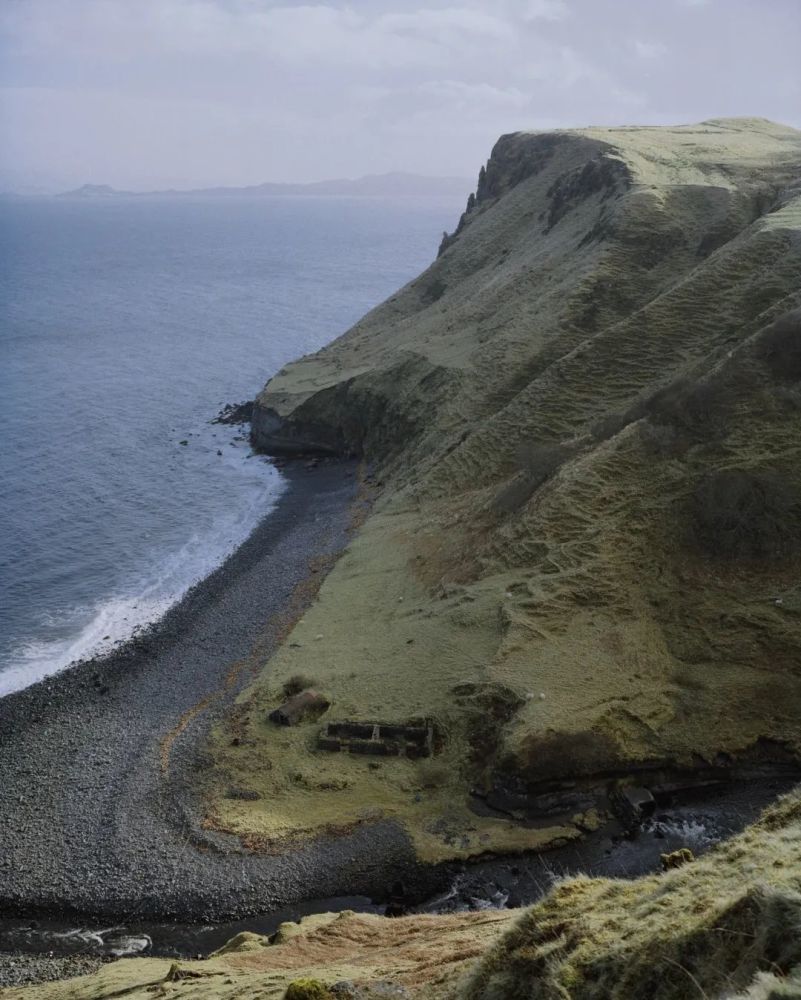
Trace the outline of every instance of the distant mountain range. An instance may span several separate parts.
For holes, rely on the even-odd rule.
[[[62,198],[103,198],[124,196],[159,195],[183,196],[188,195],[261,196],[287,195],[302,196],[330,196],[335,195],[373,197],[426,196],[466,196],[474,185],[469,179],[457,177],[432,177],[401,172],[393,172],[379,175],[369,175],[356,179],[337,179],[304,184],[286,183],[265,183],[257,185],[240,187],[214,187],[185,190],[172,189],[146,192],[135,192],[116,189],[106,184],[86,184],[81,187],[58,195]]]

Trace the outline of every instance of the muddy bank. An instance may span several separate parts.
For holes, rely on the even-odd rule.
[[[204,812],[190,792],[203,765],[203,738],[209,727],[280,642],[282,615],[307,575],[310,560],[335,554],[346,544],[356,488],[356,468],[351,464],[331,463],[287,469],[289,485],[275,509],[227,562],[194,589],[152,629],[102,661],[87,662],[0,701],[0,914],[45,915],[84,914],[126,922],[144,919],[212,920],[268,911],[304,898],[359,893],[378,895],[396,870],[408,870],[411,854],[406,836],[392,823],[373,823],[337,839],[324,837],[284,857],[245,857],[237,840],[200,851],[192,843],[192,829]]]

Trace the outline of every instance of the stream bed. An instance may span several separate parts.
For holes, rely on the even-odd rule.
[[[797,783],[799,776],[782,775],[771,778],[696,790],[662,800],[636,836],[625,836],[613,822],[573,844],[548,852],[493,858],[455,866],[448,890],[409,908],[409,912],[438,913],[522,906],[535,902],[560,878],[581,873],[609,877],[632,877],[660,870],[660,854],[687,847],[698,856],[754,821],[766,806]],[[141,954],[180,958],[205,957],[240,932],[249,931],[265,935],[273,934],[284,921],[296,921],[312,913],[349,910],[383,914],[386,905],[361,896],[341,896],[309,900],[269,913],[237,921],[208,924],[161,923],[132,921],[114,924],[79,923],[44,919],[0,918],[0,952],[9,955],[69,956],[88,955],[106,959]]]

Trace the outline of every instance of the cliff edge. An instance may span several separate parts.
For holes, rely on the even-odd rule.
[[[531,431],[508,406],[538,388],[553,365],[562,370],[574,350],[598,352],[621,322],[638,317],[652,325],[680,303],[686,316],[697,296],[698,320],[710,314],[710,292],[725,298],[730,282],[739,286],[738,298],[754,286],[758,272],[739,284],[731,273],[734,257],[743,264],[743,242],[755,248],[771,241],[764,230],[797,231],[799,132],[762,120],[716,120],[677,128],[592,129],[506,135],[498,141],[454,233],[444,238],[439,257],[430,268],[326,348],[285,367],[258,396],[253,432],[255,444],[269,453],[316,452],[365,455],[383,462],[397,454],[421,476],[420,459],[436,462],[453,451],[473,452],[463,446],[490,421],[515,422],[504,456]],[[591,422],[687,365],[680,344],[668,330],[655,336],[670,337],[665,371],[643,371],[623,385],[609,385],[595,404],[565,415],[570,422],[553,428],[549,437],[582,431]],[[781,302],[780,278],[742,314],[730,300],[720,318],[717,342],[736,336],[752,319]],[[685,334],[697,355],[716,346],[697,324]],[[581,371],[583,383],[594,376]],[[626,346],[621,333],[615,346]]]

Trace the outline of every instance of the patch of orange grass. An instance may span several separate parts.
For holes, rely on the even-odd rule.
[[[441,979],[445,970],[474,959],[485,951],[488,945],[506,929],[513,918],[509,910],[446,916],[418,915],[389,919],[372,915],[344,913],[323,926],[262,951],[228,955],[227,960],[231,967],[251,971],[270,970],[292,970],[347,966],[358,979],[360,974],[370,978],[377,971],[396,982],[420,989],[425,983]]]
[[[164,775],[168,770],[171,751],[176,739],[183,733],[193,720],[231,689],[237,682],[243,670],[249,661],[245,660],[234,661],[229,669],[224,680],[223,686],[210,694],[183,713],[176,724],[162,739],[160,745],[160,755],[161,771]]]

